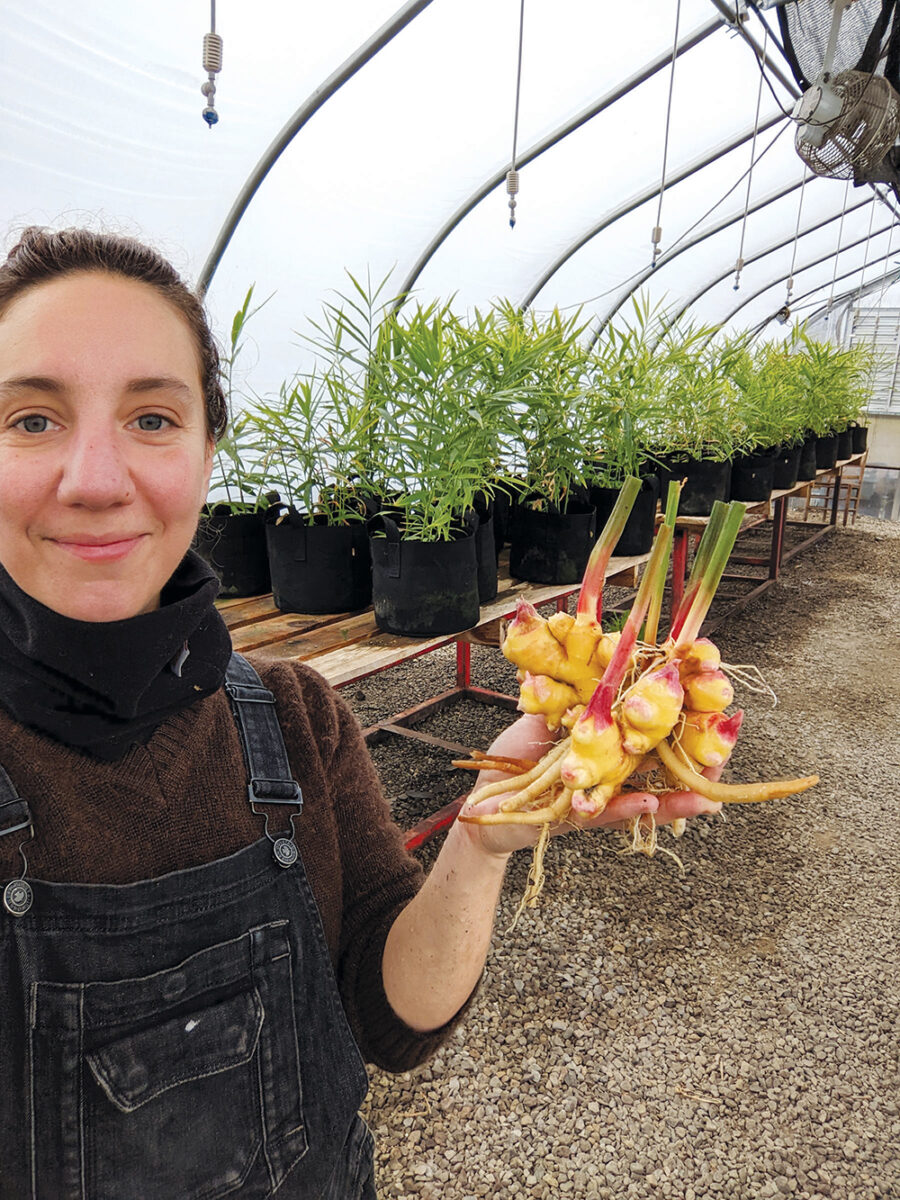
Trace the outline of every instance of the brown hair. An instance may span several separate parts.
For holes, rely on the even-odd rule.
[[[199,358],[208,432],[217,442],[226,430],[228,412],[221,381],[220,355],[200,299],[183,281],[174,268],[161,254],[133,238],[75,228],[55,231],[32,225],[25,229],[0,268],[0,318],[14,299],[36,285],[79,272],[105,272],[142,282],[156,289],[184,318],[194,338]]]

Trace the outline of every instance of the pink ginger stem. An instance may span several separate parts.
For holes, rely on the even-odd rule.
[[[622,533],[641,486],[641,480],[630,476],[622,486],[615,505],[591,553],[584,575],[576,613],[594,618],[599,622],[602,618],[602,597],[606,571],[612,552]]]

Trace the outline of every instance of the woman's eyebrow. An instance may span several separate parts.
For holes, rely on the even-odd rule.
[[[13,377],[9,379],[0,381],[0,393],[13,393],[25,390],[40,391],[50,393],[59,393],[64,390],[64,386],[60,380],[51,377],[37,376],[26,376],[24,377]]]
[[[177,377],[159,376],[134,379],[128,382],[125,389],[127,393],[138,394],[160,390],[178,391],[193,395],[192,390],[187,383]]]

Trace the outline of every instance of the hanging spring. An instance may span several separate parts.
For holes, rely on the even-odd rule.
[[[215,96],[216,90],[215,75],[221,71],[223,58],[223,39],[214,30],[214,4],[213,7],[212,21],[213,29],[203,37],[203,68],[208,72],[208,79],[201,86],[201,92],[206,98],[207,104],[202,113],[203,118],[210,128],[219,121],[219,117],[215,107]]]
[[[660,225],[657,225],[652,229],[651,242],[653,249],[652,261],[651,266],[655,267],[659,256],[661,252],[660,247],[662,236],[662,229]]]
[[[519,190],[519,172],[515,169],[511,169],[507,172],[506,181],[506,189],[509,196],[509,208],[510,212],[509,223],[511,228],[515,228],[515,217],[516,201],[515,197]]]

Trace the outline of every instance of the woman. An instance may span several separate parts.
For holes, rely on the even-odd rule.
[[[507,858],[534,838],[528,830],[454,825],[426,881],[392,824],[354,717],[321,678],[302,664],[239,660],[214,605],[217,581],[189,548],[225,419],[216,349],[199,303],[165,260],[135,241],[80,231],[29,229],[0,268],[0,765],[0,1084],[0,1200],[208,1200],[222,1196],[374,1197],[371,1137],[356,1113],[367,1089],[363,1058],[395,1071],[414,1067],[438,1047],[458,1020],[481,975]],[[506,752],[536,753],[551,738],[540,719],[522,718],[499,739]],[[656,808],[656,798],[636,795],[611,802],[602,824]],[[701,798],[683,793],[659,820],[711,809]]]

